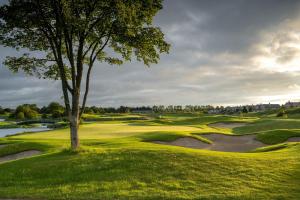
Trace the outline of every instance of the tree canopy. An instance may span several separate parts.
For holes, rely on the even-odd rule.
[[[46,78],[62,79],[69,92],[73,92],[73,89],[80,86],[84,64],[90,69],[96,60],[113,64],[121,64],[125,61],[130,61],[134,56],[137,60],[142,61],[147,65],[158,62],[160,53],[168,52],[169,48],[169,44],[164,41],[164,35],[158,27],[151,26],[152,20],[158,10],[162,9],[162,4],[160,0],[143,0],[139,1],[135,0],[127,1],[115,0],[95,1],[81,0],[47,0],[43,1],[35,0],[11,0],[9,4],[1,7],[0,12],[1,23],[0,24],[0,40],[1,44],[18,49],[26,49],[27,51],[21,56],[16,57],[12,56],[7,57],[5,64],[14,72],[21,70],[30,75]]]
[[[22,71],[29,75],[37,76],[41,78],[60,79],[62,84],[62,88],[66,111],[71,124],[77,128],[79,119],[84,110],[89,89],[91,71],[96,61],[113,65],[119,65],[126,61],[130,61],[135,58],[147,65],[158,62],[161,53],[168,53],[170,46],[164,39],[164,35],[159,27],[153,26],[152,22],[154,17],[162,7],[162,0],[10,0],[9,3],[0,7],[0,44],[22,50],[22,56],[8,56],[4,63],[14,72]],[[80,107],[81,91],[81,86],[85,78],[85,89]]]

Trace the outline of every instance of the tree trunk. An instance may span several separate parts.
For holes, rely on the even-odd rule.
[[[70,130],[71,142],[71,146],[72,150],[76,150],[79,146],[80,145],[79,140],[78,133],[79,123],[79,119],[78,115],[73,116],[72,114],[70,122]]]
[[[79,148],[79,138],[78,133],[80,118],[79,114],[80,110],[79,104],[80,94],[80,90],[78,86],[77,89],[76,87],[72,96],[72,109],[70,114],[71,114],[69,118],[70,122],[70,128],[71,142],[71,146],[72,150],[75,150]]]

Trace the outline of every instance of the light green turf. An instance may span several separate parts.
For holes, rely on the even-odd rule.
[[[9,121],[0,121],[0,129],[11,128],[15,128],[19,127],[16,123]]]
[[[186,126],[171,126],[167,125],[159,126],[141,126],[133,125],[125,123],[94,123],[92,124],[85,124],[80,127],[80,132],[79,134],[81,139],[97,139],[114,138],[118,138],[131,136],[136,135],[147,132],[155,132],[159,131],[162,132],[166,131],[171,132],[171,131],[176,132],[194,132],[201,131],[199,128]],[[69,129],[61,129],[47,132],[27,134],[17,136],[18,138],[27,139],[37,139],[41,138],[46,139],[69,139]]]
[[[280,132],[266,130],[273,119],[269,119],[268,123],[257,118],[245,118],[226,116],[204,116],[192,114],[176,115],[172,114],[159,117],[150,115],[148,120],[138,121],[113,121],[85,124],[80,128],[81,146],[80,152],[72,152],[68,150],[69,140],[68,130],[64,129],[40,133],[27,134],[1,139],[0,143],[10,144],[0,148],[0,156],[31,149],[35,149],[45,152],[41,156],[0,164],[0,198],[43,199],[57,199],[61,200],[72,199],[174,199],[262,199],[288,199],[295,200],[300,199],[300,143],[287,143],[258,149],[256,153],[226,153],[155,144],[145,141],[158,140],[173,140],[179,137],[188,136],[203,140],[200,134],[214,132],[228,134],[245,134],[260,130],[258,137],[265,136],[259,139],[270,142],[274,135],[279,134],[281,139],[276,139],[275,143],[291,136],[289,132],[297,132],[289,128],[296,126],[294,122],[282,123],[278,125],[274,119],[272,129]],[[208,127],[207,124],[219,121],[242,121],[251,123],[238,131],[229,129],[219,129]],[[277,129],[277,127],[288,129],[287,133]]]

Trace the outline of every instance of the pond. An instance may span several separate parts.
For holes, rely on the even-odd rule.
[[[28,128],[14,128],[4,129],[0,129],[0,137],[4,137],[10,135],[19,134],[17,133],[32,132],[38,132],[52,130],[49,128],[46,127],[48,126],[42,125],[38,127]]]

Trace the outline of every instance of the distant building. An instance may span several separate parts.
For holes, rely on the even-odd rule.
[[[268,103],[270,104],[266,104],[248,105],[230,106],[224,107],[226,108],[221,108],[219,107],[213,108],[209,110],[208,111],[209,114],[233,114],[242,112],[244,108],[247,109],[248,112],[259,112],[269,110],[279,109],[280,107],[280,105],[278,104],[274,104]]]
[[[280,107],[280,105],[278,104],[272,104],[268,103],[270,104],[259,104],[254,106],[254,111],[263,111],[268,110],[279,109]]]
[[[300,102],[293,102],[287,101],[289,102],[285,103],[284,107],[287,108],[300,107]]]

